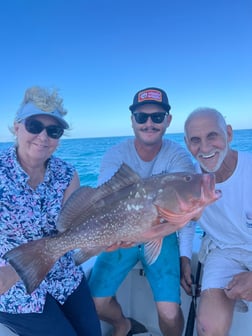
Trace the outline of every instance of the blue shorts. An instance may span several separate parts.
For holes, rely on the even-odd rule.
[[[119,287],[131,269],[136,265],[138,261],[141,261],[144,271],[152,290],[155,301],[175,302],[180,304],[180,273],[179,254],[178,243],[176,233],[164,237],[161,252],[156,261],[152,265],[147,265],[144,256],[144,244],[129,248],[121,248],[112,252],[104,252],[99,255],[92,270],[89,280],[89,284],[91,291],[92,297],[103,297],[114,296]]]

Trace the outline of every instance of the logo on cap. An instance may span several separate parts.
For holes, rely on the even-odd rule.
[[[158,91],[160,90],[149,89],[147,90],[141,91],[138,95],[138,101],[139,103],[145,101],[151,100],[153,101],[162,102],[162,92]]]

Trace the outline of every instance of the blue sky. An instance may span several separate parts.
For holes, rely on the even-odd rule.
[[[124,0],[2,0],[0,6],[0,39],[1,43],[0,62],[0,141],[13,140],[7,127],[12,125],[14,116],[27,87],[34,85],[59,88],[68,112],[66,118],[73,127],[68,137],[92,137],[126,135],[132,135],[129,107],[137,90],[150,86],[161,87],[167,91],[172,109],[173,120],[168,132],[182,132],[185,118],[196,107],[207,106],[216,108],[226,116],[227,122],[232,124],[234,129],[252,128],[252,0],[244,0]]]

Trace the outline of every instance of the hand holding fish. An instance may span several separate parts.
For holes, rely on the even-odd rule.
[[[136,245],[136,243],[132,242],[126,242],[120,241],[122,242],[115,242],[117,243],[110,245],[112,246],[108,246],[105,250],[105,251],[110,252],[115,250],[119,248],[128,248]]]
[[[227,286],[224,290],[226,295],[231,299],[237,300],[241,299],[243,300],[252,301],[252,271],[247,271],[249,272],[243,272],[235,275],[231,281],[229,282]]]

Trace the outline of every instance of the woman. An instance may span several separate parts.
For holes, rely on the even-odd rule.
[[[69,126],[64,119],[66,112],[63,106],[63,102],[56,91],[51,92],[45,89],[37,87],[32,87],[26,91],[24,99],[16,115],[13,130],[16,137],[16,144],[0,155],[0,278],[0,322],[19,335],[26,336],[85,336],[97,336],[101,335],[100,325],[84,274],[80,267],[76,267],[72,258],[72,251],[60,258],[38,288],[29,295],[26,291],[25,286],[13,268],[2,259],[5,253],[15,247],[28,241],[56,233],[56,221],[63,204],[71,194],[75,190],[80,186],[79,177],[76,171],[71,165],[52,155],[58,146],[60,137]]]

